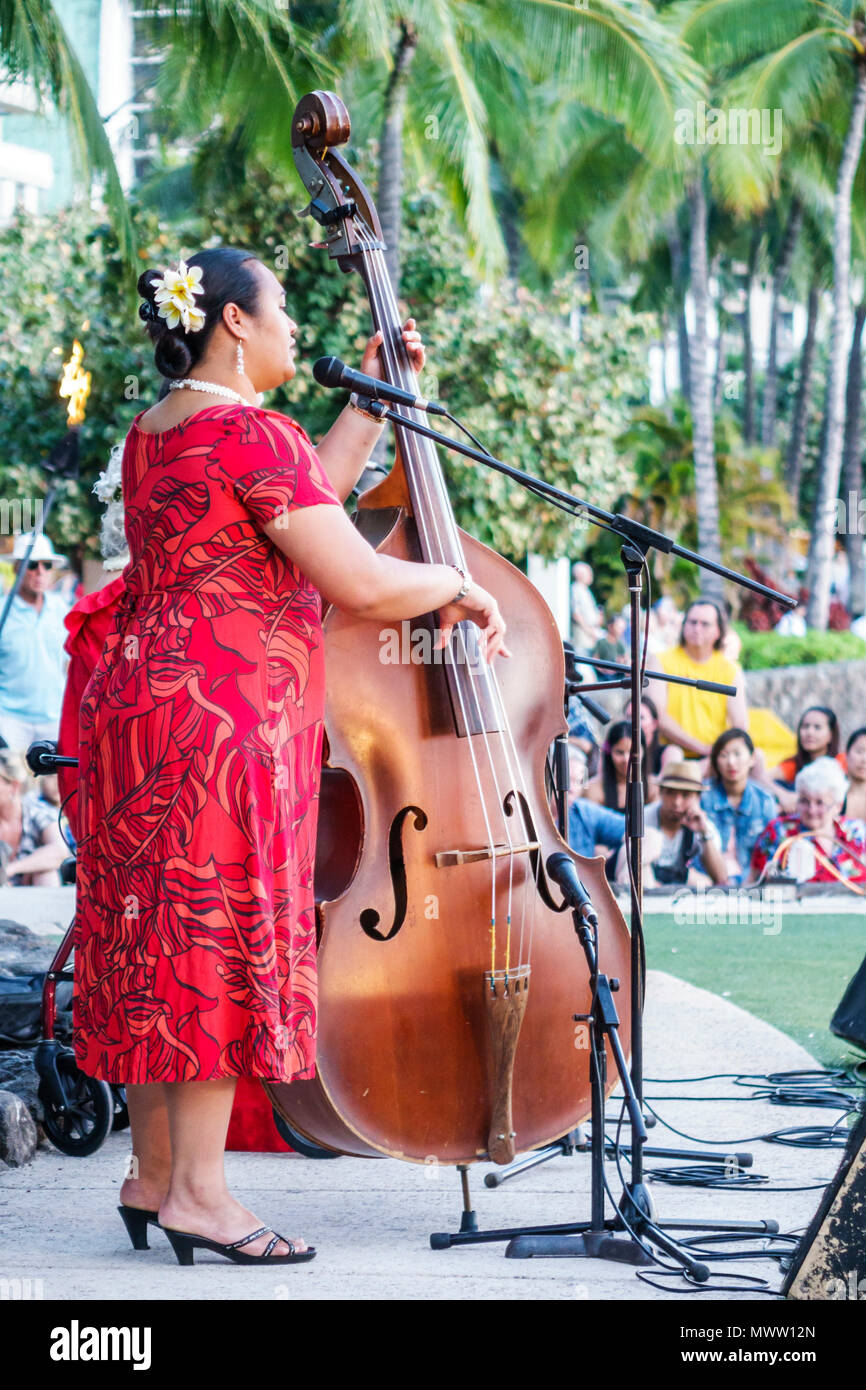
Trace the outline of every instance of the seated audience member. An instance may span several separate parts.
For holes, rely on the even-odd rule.
[[[848,740],[846,748],[847,771],[849,782],[848,790],[842,813],[846,818],[866,821],[866,727],[861,727],[853,732]]]
[[[613,612],[607,617],[604,634],[595,645],[591,655],[602,660],[612,662],[625,662],[628,654],[624,639],[626,623],[621,613]],[[617,680],[617,673],[607,671],[603,668],[596,668],[596,674],[600,680]]]
[[[660,735],[665,744],[673,745],[689,758],[705,759],[718,736],[728,727],[747,728],[748,715],[743,674],[739,665],[723,653],[729,627],[724,609],[716,600],[700,599],[689,605],[684,616],[679,645],[657,657],[658,668],[668,674],[733,686],[738,690],[735,696],[726,696],[688,686],[659,681],[651,682],[649,692],[658,709]],[[678,758],[678,754],[664,750],[663,764],[671,757]]]
[[[840,732],[837,717],[832,709],[822,706],[814,706],[806,709],[801,716],[797,728],[797,749],[795,754],[772,769],[769,775],[782,811],[794,811],[796,803],[794,788],[795,778],[802,769],[820,757],[836,758],[844,772],[846,768],[845,756],[839,753]]]
[[[569,753],[569,797],[568,840],[571,848],[583,856],[592,857],[596,855],[598,845],[616,853],[623,843],[625,831],[625,815],[586,799],[582,794],[586,776],[587,765],[585,755],[570,742]]]
[[[711,778],[701,797],[701,805],[719,832],[730,884],[741,884],[748,877],[753,849],[758,836],[777,813],[778,805],[774,796],[750,777],[755,763],[755,751],[752,739],[744,729],[730,729],[718,737],[710,753]]]
[[[612,810],[625,811],[628,769],[631,752],[631,726],[629,721],[620,720],[610,726],[601,751],[601,763],[599,772],[587,786],[585,794],[587,798]],[[641,764],[645,803],[655,800],[658,795],[656,784],[648,776],[645,740],[642,731],[641,736],[642,758]]]
[[[601,613],[592,591],[593,572],[591,566],[585,562],[577,562],[573,567],[573,580],[571,594],[572,626],[572,639],[576,652],[580,655],[588,655],[602,634]]]
[[[794,814],[781,814],[770,822],[756,842],[752,856],[750,881],[759,881],[777,872],[794,878],[799,882],[819,882],[866,885],[866,826],[863,822],[841,816],[848,783],[836,759],[824,756],[810,763],[797,773],[795,780],[796,806]]]
[[[662,651],[676,645],[682,625],[682,616],[674,600],[668,595],[662,595],[653,606],[652,612],[654,620],[650,626],[651,635],[655,626],[657,638],[656,651]]]
[[[796,636],[801,637],[806,635],[807,631],[806,616],[806,609],[804,604],[799,604],[794,610],[786,611],[776,624],[774,631],[782,635]]]
[[[0,750],[0,868],[6,883],[15,886],[60,886],[59,866],[68,855],[57,821],[57,809],[41,799],[36,792],[22,793],[27,781],[26,767],[22,759],[9,750]]]
[[[706,886],[726,883],[727,875],[719,833],[699,803],[703,787],[700,775],[694,763],[682,761],[666,765],[659,782],[660,799],[646,809],[644,819],[645,834],[643,852],[644,886],[676,885]],[[629,883],[628,868],[624,847],[618,855],[615,878],[618,883]]]
[[[640,702],[640,722],[645,744],[648,776],[656,779],[661,769],[661,747],[658,734],[659,724],[657,707],[651,697],[643,695]],[[629,698],[624,706],[622,716],[630,725],[631,711],[631,702]]]
[[[587,760],[589,775],[594,775],[599,759],[599,746],[590,719],[578,697],[573,695],[569,701],[567,717],[569,737],[569,742],[580,748]]]

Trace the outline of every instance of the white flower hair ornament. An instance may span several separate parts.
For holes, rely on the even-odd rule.
[[[146,319],[163,318],[170,330],[182,323],[186,333],[201,331],[205,325],[205,313],[196,307],[194,296],[204,294],[204,289],[201,283],[202,272],[201,267],[189,267],[185,261],[180,260],[176,269],[166,268],[160,278],[151,282],[151,286],[154,290],[154,303],[147,302],[140,307],[141,316]]]
[[[109,571],[122,570],[129,561],[129,556],[124,523],[125,514],[122,493],[121,477],[124,442],[119,442],[112,447],[107,465],[93,486],[93,491],[106,508],[101,521],[100,540],[104,570]]]

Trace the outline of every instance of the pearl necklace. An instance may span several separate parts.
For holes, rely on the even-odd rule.
[[[255,404],[248,399],[232,389],[222,385],[192,378],[171,381],[169,390],[189,389],[217,395],[227,396],[241,404],[250,406]]]

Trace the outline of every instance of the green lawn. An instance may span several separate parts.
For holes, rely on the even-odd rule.
[[[762,924],[678,924],[672,916],[649,916],[644,919],[648,966],[666,972],[721,995],[790,1035],[824,1065],[838,1066],[865,1059],[866,1054],[843,1043],[829,1032],[829,1022],[849,981],[866,953],[866,910],[858,915],[806,916],[783,914],[778,934],[765,934]],[[721,1057],[719,1070],[727,1069]]]

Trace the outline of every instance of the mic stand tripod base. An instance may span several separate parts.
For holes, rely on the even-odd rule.
[[[631,1235],[617,1236],[613,1231],[625,1229],[618,1217],[604,1219],[604,1187],[603,1168],[606,1143],[604,1120],[606,1069],[605,1037],[609,1038],[620,1072],[625,1068],[616,1031],[618,1020],[611,983],[606,975],[598,972],[593,935],[576,908],[573,915],[577,934],[586,951],[592,977],[593,991],[592,1011],[586,1020],[590,1025],[592,1040],[590,1050],[591,1130],[591,1222],[575,1227],[579,1233],[518,1234],[506,1245],[505,1256],[512,1259],[545,1258],[581,1258],[600,1259],[637,1266],[653,1265],[653,1259]],[[637,1225],[640,1219],[635,1215],[631,1223]],[[628,1090],[627,1071],[623,1079]],[[647,1214],[651,1216],[651,1202]]]
[[[505,1250],[505,1258],[519,1259],[557,1257],[602,1259],[637,1266],[651,1265],[655,1262],[633,1240],[617,1237],[605,1230],[600,1231],[590,1230],[581,1235],[517,1236],[510,1241]]]

